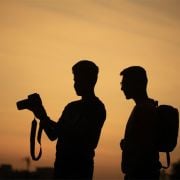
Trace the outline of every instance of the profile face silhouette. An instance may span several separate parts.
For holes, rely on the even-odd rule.
[[[98,68],[93,62],[86,60],[82,60],[75,64],[72,69],[74,76],[74,88],[78,96],[86,96],[91,94],[94,93],[94,87],[96,83],[97,79],[98,72]]]
[[[86,81],[86,78],[80,75],[74,75],[74,88],[76,92],[76,93],[78,96],[82,96],[87,94],[92,91],[90,90],[93,89],[93,86]]]
[[[127,77],[123,77],[122,80],[121,85],[121,89],[124,93],[126,97],[126,99],[130,99],[133,98],[136,90],[135,86],[136,87],[135,83],[134,83],[129,79]]]
[[[132,66],[123,70],[123,71],[119,74],[123,76],[121,84],[121,89],[124,93],[126,97],[126,99],[136,98],[140,96],[146,91],[147,81],[146,71],[142,67],[138,66]]]

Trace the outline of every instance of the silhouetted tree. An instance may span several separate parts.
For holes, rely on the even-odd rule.
[[[25,157],[24,156],[23,161],[25,161],[26,165],[26,170],[29,171],[30,170],[30,166],[31,162],[30,157]]]

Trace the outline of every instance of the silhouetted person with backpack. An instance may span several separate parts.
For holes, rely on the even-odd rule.
[[[56,159],[54,165],[55,179],[92,179],[93,175],[94,163],[95,150],[97,146],[99,140],[102,127],[106,117],[106,111],[104,105],[98,97],[96,97],[94,90],[98,75],[98,68],[93,62],[86,60],[82,60],[77,63],[72,67],[72,71],[74,76],[74,87],[77,95],[81,97],[81,99],[70,103],[66,106],[58,122],[54,122],[48,117],[44,108],[41,104],[32,109],[36,117],[40,119],[41,124],[50,140],[54,140],[58,139],[56,147]]]
[[[159,153],[157,147],[157,137],[156,114],[156,110],[157,102],[150,98],[148,96],[146,88],[147,86],[147,79],[146,72],[143,67],[137,66],[132,66],[123,70],[120,74],[122,76],[121,89],[124,93],[127,99],[133,99],[135,102],[135,106],[131,113],[126,126],[125,132],[124,139],[122,139],[120,144],[122,151],[122,159],[121,166],[122,170],[125,175],[124,180],[158,180],[159,178],[161,165],[159,161]]]

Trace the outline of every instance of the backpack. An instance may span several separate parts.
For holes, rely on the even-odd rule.
[[[158,126],[158,151],[161,152],[166,152],[167,164],[167,166],[163,166],[161,167],[167,169],[170,165],[170,152],[172,152],[176,146],[177,144],[178,135],[179,123],[179,114],[178,109],[174,108],[173,106],[167,105],[159,105],[157,108],[157,114],[158,122],[157,120]]]

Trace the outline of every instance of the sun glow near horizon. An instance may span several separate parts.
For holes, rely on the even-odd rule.
[[[38,92],[41,96],[44,104],[50,117],[57,121],[65,105],[71,101],[78,99],[73,88],[73,80],[71,68],[78,60],[85,59],[93,60],[100,68],[99,77],[96,87],[96,93],[102,100],[106,106],[107,114],[107,118],[103,128],[95,160],[96,167],[95,175],[101,178],[106,170],[106,177],[119,177],[120,171],[121,152],[119,146],[119,142],[123,135],[128,116],[134,104],[132,101],[127,101],[120,89],[120,83],[121,79],[119,75],[120,71],[126,67],[132,65],[142,65],[147,71],[149,79],[148,89],[149,95],[153,98],[158,99],[161,103],[172,104],[180,109],[180,103],[178,98],[180,90],[180,84],[178,81],[180,66],[180,35],[179,12],[176,7],[178,2],[174,0],[170,1],[166,0],[162,2],[158,0],[154,2],[137,0],[133,2],[112,0],[113,1],[102,0],[96,1],[92,0],[82,1],[62,0],[61,3],[56,0],[50,1],[30,0],[26,1],[20,0],[0,0],[0,7],[1,38],[0,49],[1,64],[0,69],[1,95],[0,109],[1,117],[0,136],[1,140],[0,163],[11,163],[17,168],[24,168],[24,163],[20,158],[29,155],[29,136],[30,126],[33,115],[27,111],[17,111],[16,106],[16,101],[26,98],[29,93]],[[53,166],[55,155],[55,142],[50,142],[44,134],[42,141],[43,147],[43,155],[41,160],[37,162],[32,162],[32,168],[39,166]],[[179,143],[172,155],[172,160],[175,161],[179,159]]]

